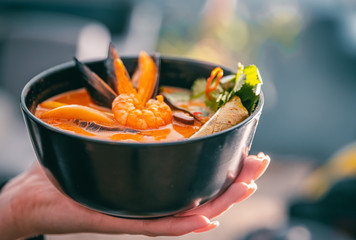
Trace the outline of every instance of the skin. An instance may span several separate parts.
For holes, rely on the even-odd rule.
[[[195,232],[203,232],[211,230],[218,226],[219,222],[213,219],[222,214],[233,205],[246,199],[256,191],[257,187],[255,182],[265,171],[270,161],[270,157],[260,152],[257,156],[251,155],[246,158],[244,166],[239,176],[229,189],[216,199],[201,206],[185,212],[172,216],[150,220],[124,219],[110,216],[90,210],[78,204],[61,193],[52,185],[45,175],[39,164],[35,163],[30,169],[8,182],[0,193],[0,225],[1,239],[6,240],[20,239],[41,234],[58,234],[88,232],[115,234],[137,234],[151,236],[177,236]]]

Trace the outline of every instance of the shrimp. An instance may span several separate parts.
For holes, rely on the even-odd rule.
[[[162,95],[158,95],[156,100],[152,99],[148,100],[146,104],[142,107],[140,106],[139,101],[134,94],[120,94],[113,102],[113,108],[112,108],[116,121],[120,124],[129,127],[142,130],[147,129],[152,129],[167,125],[167,124],[171,123],[173,118],[171,109],[164,101]]]
[[[119,94],[112,103],[112,109],[115,118],[118,123],[124,126],[142,130],[158,128],[166,125],[172,122],[173,117],[171,108],[164,102],[163,96],[159,95],[154,99],[148,99],[152,96],[157,79],[157,68],[151,58],[147,53],[141,52],[139,59],[139,64],[137,73],[135,77],[138,81],[137,91],[133,86],[130,80],[124,75],[124,66],[118,58],[115,62],[115,69],[118,80],[118,92]]]

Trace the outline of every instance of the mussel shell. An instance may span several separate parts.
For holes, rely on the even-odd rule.
[[[116,74],[114,62],[116,59],[120,59],[120,58],[113,44],[111,43],[110,43],[108,51],[108,56],[106,60],[105,61],[105,65],[107,77],[106,81],[111,88],[118,94],[118,90],[117,92],[118,86],[118,78]],[[125,74],[126,74],[128,79],[130,79],[129,73],[128,72],[126,68],[125,69]]]
[[[106,81],[109,86],[118,94],[117,90],[118,88],[118,78],[115,71],[114,63],[115,59],[120,58],[113,44],[111,43],[110,43],[108,51],[108,56],[106,60],[105,61],[105,65],[107,77]],[[159,89],[160,76],[159,71],[160,73],[161,58],[159,53],[154,53],[151,57],[155,63],[157,70],[155,84],[154,90],[153,90],[151,98],[155,98],[157,96]],[[133,73],[131,71],[132,77],[131,79],[130,75],[125,66],[125,72],[127,76],[127,78],[132,80],[131,81],[133,87],[137,89],[138,83],[138,77],[135,77],[135,73],[137,72],[138,66],[138,62]]]
[[[106,82],[101,79],[97,74],[92,71],[84,64],[75,58],[74,59],[75,63],[81,74],[84,85],[86,88],[92,100],[95,104],[109,108],[111,108],[113,100],[114,100],[117,95]]]
[[[116,91],[117,87],[117,79],[115,70],[114,66],[114,62],[118,57],[118,55],[112,43],[110,43],[108,51],[108,56],[106,60],[105,59],[105,64],[107,76],[107,79],[106,79],[109,86],[117,93]]]
[[[151,55],[150,55],[154,62],[156,66],[156,74],[155,81],[154,85],[155,85],[150,98],[156,98],[157,95],[159,91],[160,75],[161,57],[159,53],[155,53]],[[137,62],[134,73],[132,74],[131,81],[133,87],[137,89],[139,82],[139,75],[141,74],[138,69],[139,67]]]
[[[151,98],[156,98],[157,95],[159,91],[160,75],[161,58],[160,54],[158,53],[154,53],[152,57],[155,63],[157,69],[156,78],[155,86],[152,94]]]

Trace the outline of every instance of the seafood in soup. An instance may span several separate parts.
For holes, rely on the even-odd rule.
[[[114,47],[110,44],[108,57],[105,62],[107,72],[105,81],[83,63],[75,59],[76,65],[81,74],[83,88],[73,90],[56,95],[39,104],[36,109],[35,115],[43,121],[53,126],[72,133],[96,138],[117,141],[140,142],[174,141],[205,136],[227,129],[239,123],[245,119],[252,113],[257,102],[262,81],[257,68],[253,65],[245,67],[240,64],[236,75],[223,76],[223,70],[218,67],[212,70],[210,77],[196,80],[191,89],[184,89],[172,86],[159,86],[160,59],[158,55],[150,56],[145,52],[141,52],[138,59],[138,65],[134,74],[130,76]]]

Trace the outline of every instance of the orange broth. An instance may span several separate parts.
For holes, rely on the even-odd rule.
[[[171,123],[158,129],[138,130],[139,133],[124,132],[116,131],[97,131],[89,130],[84,127],[81,127],[75,123],[74,119],[70,120],[66,119],[42,119],[45,122],[53,126],[69,132],[81,135],[93,137],[100,139],[131,142],[148,142],[173,141],[182,140],[188,138],[200,129],[201,123],[194,121],[195,123],[191,125],[181,123],[175,120]],[[94,104],[85,88],[75,90],[69,91],[55,96],[38,105],[35,113],[36,117],[41,118],[41,114],[53,109],[46,106],[46,103],[53,102],[66,105],[71,104],[75,104],[90,107],[100,111],[108,115],[114,115],[110,109]],[[179,91],[179,88],[164,87],[168,91]],[[205,103],[196,101],[191,103],[194,104],[201,105]],[[183,107],[189,105],[189,101],[179,106]],[[118,124],[111,127],[125,127]]]

